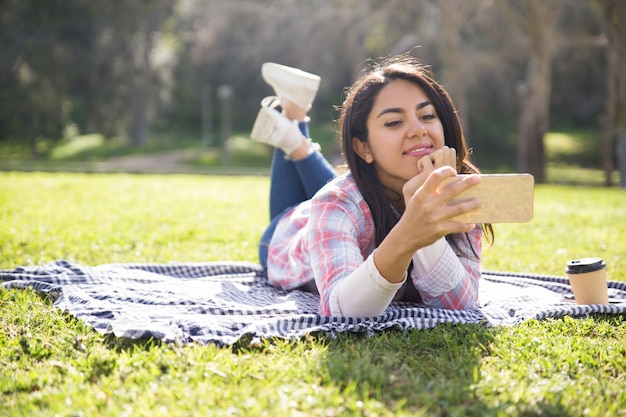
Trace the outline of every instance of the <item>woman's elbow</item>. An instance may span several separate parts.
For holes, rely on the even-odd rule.
[[[479,304],[479,295],[478,284],[470,285],[462,288],[458,288],[427,301],[426,304],[434,308],[439,308],[451,310],[469,310],[478,308]]]

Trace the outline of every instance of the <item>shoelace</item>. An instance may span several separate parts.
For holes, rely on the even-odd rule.
[[[268,96],[261,100],[261,106],[269,108],[274,109],[277,107],[281,106],[282,102],[278,96]],[[307,124],[310,120],[310,116],[306,116],[304,120]],[[296,121],[291,121],[296,123],[298,122]]]
[[[261,102],[261,106],[271,108],[273,109],[281,105],[281,101],[279,97],[275,96],[266,96]]]

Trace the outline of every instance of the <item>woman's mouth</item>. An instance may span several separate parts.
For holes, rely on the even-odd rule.
[[[432,152],[432,145],[416,145],[403,152],[404,155],[411,156],[422,157],[428,155]]]

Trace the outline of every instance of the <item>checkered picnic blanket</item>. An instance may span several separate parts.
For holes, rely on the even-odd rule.
[[[146,264],[108,264],[92,267],[60,260],[50,264],[0,271],[3,288],[31,288],[52,298],[56,307],[67,311],[102,333],[112,333],[119,337],[136,339],[153,337],[165,341],[212,343],[219,345],[231,345],[246,335],[261,337],[298,338],[311,332],[357,332],[370,334],[387,329],[427,329],[443,323],[478,323],[489,326],[513,325],[532,318],[538,319],[566,316],[580,317],[595,313],[626,314],[626,283],[609,281],[610,305],[593,305],[579,306],[563,297],[572,292],[566,277],[484,271],[481,283],[480,307],[469,311],[456,311],[428,308],[416,304],[395,302],[381,316],[368,318],[342,318],[321,316],[317,313],[319,300],[317,295],[299,291],[283,291],[269,285],[260,266],[252,263],[236,262]]]

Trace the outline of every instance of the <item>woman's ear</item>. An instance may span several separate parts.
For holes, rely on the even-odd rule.
[[[370,164],[374,161],[374,159],[370,151],[368,143],[360,140],[353,136],[352,141],[352,147],[353,151],[367,163]]]

